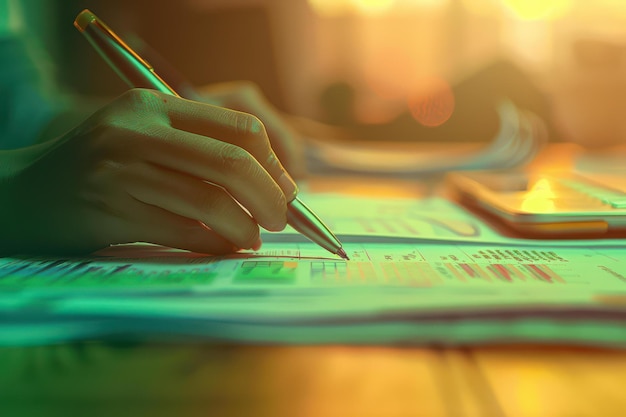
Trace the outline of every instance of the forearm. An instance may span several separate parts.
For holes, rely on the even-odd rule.
[[[45,56],[39,56],[39,60],[35,62],[33,52],[29,53],[26,40],[22,35],[16,35],[0,37],[0,98],[0,150],[5,150],[22,148],[57,137],[82,121],[103,103],[96,103],[79,98],[71,97],[54,87],[53,75],[54,70]]]

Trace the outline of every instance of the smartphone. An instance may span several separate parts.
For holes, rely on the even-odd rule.
[[[488,219],[501,223],[521,234],[542,237],[568,237],[614,234],[626,237],[626,171],[609,173],[541,172],[527,172],[519,170],[509,171],[491,171],[453,172],[446,176],[446,189],[455,200],[473,210],[486,215]]]

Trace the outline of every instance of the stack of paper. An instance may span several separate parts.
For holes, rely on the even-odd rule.
[[[347,262],[333,257],[312,243],[298,242],[290,232],[266,235],[263,250],[222,257],[211,257],[143,244],[114,247],[88,259],[55,259],[5,258],[0,261],[0,344],[47,343],[75,339],[110,337],[241,341],[259,343],[421,343],[456,344],[537,342],[626,346],[626,259],[623,240],[594,241],[593,250],[577,241],[527,241],[502,238],[461,209],[443,200],[370,202],[369,212],[364,200],[334,198],[334,217],[326,212],[324,195],[317,199],[308,197],[310,204],[335,227],[340,236],[349,238],[344,246],[351,259]],[[337,204],[360,204],[359,219],[342,216]],[[359,234],[369,236],[370,242],[357,243]]]
[[[357,173],[361,175],[373,175],[410,176],[439,174],[455,170],[475,170],[512,168],[532,161],[546,142],[545,131],[541,121],[535,116],[522,111],[509,101],[503,101],[498,108],[500,128],[491,142],[468,144],[464,138],[458,138],[459,142],[454,144],[448,143],[443,146],[432,142],[398,143],[388,143],[356,142],[352,141],[343,143],[325,141],[311,138],[307,142],[307,153],[309,170],[321,175],[344,173]]]

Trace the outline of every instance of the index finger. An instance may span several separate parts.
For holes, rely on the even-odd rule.
[[[260,119],[250,114],[204,103],[164,96],[165,107],[171,126],[177,129],[216,139],[236,145],[244,149],[253,156],[277,183],[285,194],[287,201],[291,201],[297,194],[297,186],[278,159],[271,146],[265,127]]]

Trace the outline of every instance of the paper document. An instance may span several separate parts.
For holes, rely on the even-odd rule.
[[[311,243],[267,243],[260,252],[221,257],[193,256],[184,252],[142,245],[114,248],[110,252],[134,258],[119,257],[84,259],[3,259],[0,268],[0,344],[48,343],[70,339],[130,334],[144,337],[297,343],[482,343],[500,340],[626,346],[626,328],[621,324],[626,317],[626,262],[621,249],[515,247],[439,244],[346,244],[350,262],[328,257],[324,250]]]
[[[626,247],[626,239],[529,239],[507,236],[490,224],[458,205],[446,199],[437,197],[422,199],[386,199],[366,198],[334,194],[303,194],[303,198],[307,203],[342,241],[353,242],[428,242],[435,241],[472,243],[476,244],[523,245],[555,247],[565,246],[570,247],[607,246]],[[275,234],[263,231],[262,238],[270,242],[305,241],[304,237],[288,226],[285,231]]]
[[[626,258],[624,240],[558,241],[507,238],[454,203],[438,198],[419,200],[366,199],[333,195],[308,195],[305,200],[341,238],[351,261],[343,261],[291,230],[262,234],[264,244],[259,252],[246,251],[228,256],[208,256],[141,243],[111,247],[87,258],[0,258],[0,344],[52,343],[75,339],[125,336],[165,339],[234,341],[256,343],[428,343],[461,344],[509,342],[552,343],[579,343],[589,345],[626,346]]]

